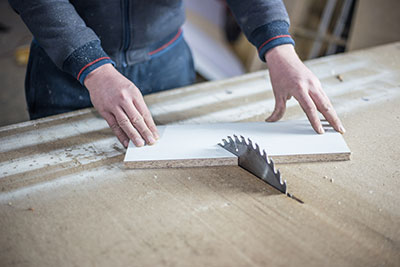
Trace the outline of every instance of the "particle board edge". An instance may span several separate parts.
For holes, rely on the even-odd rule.
[[[351,160],[351,152],[345,152],[341,153],[335,153],[313,154],[302,154],[292,155],[274,156],[270,156],[270,157],[274,162],[275,163],[283,164],[292,163],[297,163],[318,162],[343,161],[346,161]]]
[[[133,169],[148,169],[171,168],[177,168],[198,167],[202,167],[225,166],[238,166],[238,159],[235,155],[235,157],[212,158],[200,159],[187,159],[165,160],[158,160],[136,161],[125,161],[124,164],[126,168]]]

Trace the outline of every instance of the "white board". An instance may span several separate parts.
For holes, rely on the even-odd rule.
[[[351,153],[341,134],[334,131],[330,126],[325,127],[326,133],[322,135],[315,133],[308,121],[287,121],[274,123],[256,122],[201,124],[190,124],[158,126],[161,138],[154,146],[135,147],[131,141],[124,160],[127,167],[140,168],[181,167],[226,165],[234,165],[238,163],[236,157],[218,145],[226,136],[241,135],[250,139],[255,143],[259,144],[275,162],[280,163],[340,160],[349,160]]]

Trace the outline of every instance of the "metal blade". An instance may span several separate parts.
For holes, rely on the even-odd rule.
[[[253,143],[250,139],[246,140],[242,135],[240,139],[235,135],[232,137],[228,136],[227,139],[223,139],[219,145],[235,155],[238,156],[238,162],[239,166],[245,169],[266,182],[278,190],[285,194],[287,193],[287,188],[286,181],[282,180],[280,172],[275,169],[273,161],[269,159],[264,149],[262,153],[257,143],[254,148]]]

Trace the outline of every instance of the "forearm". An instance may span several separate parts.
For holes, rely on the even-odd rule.
[[[101,47],[99,38],[85,23],[76,11],[73,5],[67,0],[34,0],[30,1],[18,0],[9,0],[10,4],[19,14],[32,33],[39,45],[44,49],[46,53],[59,68],[75,77],[82,83],[89,71],[102,64],[111,62],[111,60]]]

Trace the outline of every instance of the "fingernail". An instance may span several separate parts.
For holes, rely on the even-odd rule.
[[[136,138],[135,141],[136,146],[141,147],[145,145],[143,144],[145,144],[143,139],[139,138]]]
[[[324,134],[325,132],[325,131],[321,125],[319,129],[319,134]]]
[[[153,145],[156,141],[155,140],[152,136],[147,136],[148,143],[149,145]]]
[[[343,134],[347,131],[345,129],[342,125],[340,126],[339,127],[339,131],[342,135]]]
[[[153,134],[155,138],[156,139],[158,140],[160,137],[158,133],[159,132],[156,132]]]
[[[124,146],[127,148],[129,144],[129,140],[124,140],[126,141],[123,141]]]

